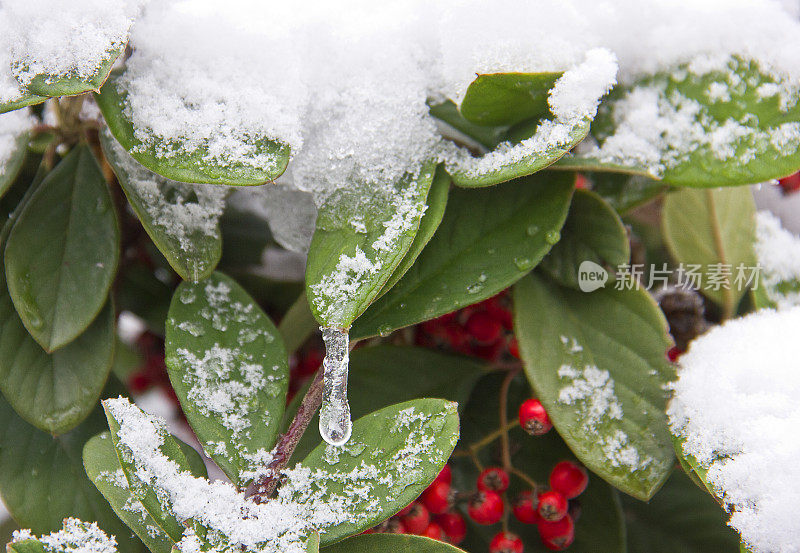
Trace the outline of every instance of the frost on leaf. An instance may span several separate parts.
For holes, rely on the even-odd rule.
[[[756,241],[754,246],[757,260],[760,269],[757,293],[759,289],[765,293],[769,302],[780,308],[789,307],[800,305],[800,238],[781,226],[780,220],[774,215],[767,211],[759,211],[756,217]]]
[[[304,553],[304,543],[313,532],[318,531],[324,536],[334,534],[339,526],[354,527],[353,533],[386,517],[386,500],[402,493],[419,478],[423,467],[432,464],[438,467],[449,457],[453,446],[439,447],[436,441],[444,426],[446,417],[453,414],[455,406],[447,403],[452,410],[441,413],[418,412],[411,408],[386,421],[385,433],[397,436],[397,445],[387,451],[369,448],[363,441],[367,436],[361,435],[341,448],[330,446],[313,466],[302,464],[285,471],[277,497],[261,503],[251,501],[229,483],[194,477],[161,452],[160,448],[168,437],[163,421],[149,416],[123,398],[105,401],[107,411],[119,425],[116,440],[121,455],[134,465],[137,478],[155,490],[163,509],[180,521],[189,523],[178,546],[183,552],[212,551],[223,553],[239,553],[244,550],[261,553]]]
[[[24,152],[27,145],[27,133],[32,127],[35,121],[33,117],[24,110],[20,110],[8,114],[4,114],[0,119],[0,195],[2,195],[2,184],[11,172],[15,160]]]
[[[9,550],[13,551],[30,539],[37,541],[42,545],[45,553],[117,553],[117,543],[114,536],[107,536],[94,522],[90,523],[84,522],[74,518],[65,518],[62,529],[40,537],[34,536],[30,530],[18,530],[13,533]]]
[[[681,440],[684,453],[693,457],[706,472],[705,481],[728,508],[730,525],[740,533],[744,542],[753,553],[791,552],[797,550],[797,538],[800,533],[800,520],[794,515],[800,507],[800,440],[797,429],[800,424],[800,344],[797,339],[800,328],[800,306],[777,311],[767,309],[727,322],[695,340],[687,353],[682,356],[673,398],[668,410],[672,433]]]

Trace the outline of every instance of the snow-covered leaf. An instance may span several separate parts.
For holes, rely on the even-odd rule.
[[[566,550],[575,553],[625,553],[624,519],[620,507],[619,494],[603,480],[590,473],[588,486],[578,499],[582,511],[575,524],[575,542]],[[532,437],[518,427],[509,431],[513,466],[545,487],[554,464],[564,460],[574,460],[574,456],[556,432],[552,431],[546,435]],[[499,409],[486,407],[498,405],[504,374],[489,374],[478,382],[462,414],[463,425],[460,447],[479,441],[500,427]],[[477,481],[478,473],[472,460],[464,455],[451,458],[453,488],[468,489]],[[480,526],[472,523],[462,547],[469,552],[489,551],[489,542],[498,531],[497,526]],[[542,545],[536,525],[523,524],[510,517],[510,530],[522,538],[527,552],[544,553],[548,550]],[[530,387],[521,374],[510,383],[508,395],[508,421],[516,419],[518,406],[530,396]],[[487,467],[497,464],[498,442],[477,452],[479,461]],[[529,484],[512,474],[508,496],[512,501],[518,493],[531,489]]]
[[[288,361],[282,339],[274,325],[250,296],[235,281],[216,271],[207,279],[196,284],[185,282],[180,285],[173,296],[166,325],[166,361],[170,379],[188,420],[208,455],[222,468],[235,484],[241,485],[250,480],[246,473],[265,463],[265,456],[272,448],[280,426],[288,385]]]
[[[63,518],[70,516],[95,521],[109,534],[116,536],[120,550],[125,553],[141,552],[141,544],[117,517],[86,475],[81,462],[81,450],[88,439],[102,430],[105,425],[101,412],[97,410],[83,423],[67,434],[56,437],[35,428],[24,422],[4,400],[0,397],[0,493],[9,512],[21,527],[30,529],[39,534],[61,529]]]
[[[108,78],[115,63],[124,50],[124,46],[108,51],[97,68],[95,73],[86,77],[67,74],[51,74],[43,73],[35,75],[26,86],[26,92],[33,95],[43,97],[50,97],[71,96],[93,91],[99,91]]]
[[[747,187],[711,190],[683,189],[667,195],[664,202],[662,214],[662,227],[665,244],[675,261],[683,264],[688,274],[691,265],[698,266],[702,279],[698,286],[702,293],[721,306],[728,317],[733,314],[738,303],[747,290],[747,281],[756,266],[754,250],[755,236],[755,206],[751,192]]]
[[[87,441],[83,448],[83,462],[87,475],[109,503],[114,511],[143,542],[152,553],[169,553],[174,543],[147,511],[138,499],[134,497],[130,491],[127,479],[109,433],[104,431]],[[190,464],[194,466],[192,471],[196,476],[207,477],[203,462],[199,455],[187,445],[178,441]]]
[[[463,117],[457,105],[451,99],[447,101],[430,105],[430,113],[437,121],[443,136],[462,144],[473,146],[477,145],[477,149],[484,148],[489,151],[505,140],[508,127],[488,127],[474,124]]]
[[[537,119],[550,114],[547,100],[550,91],[563,72],[552,73],[500,73],[479,75],[468,87],[460,106],[460,111],[464,118],[473,123],[483,126],[510,126],[529,119]]]
[[[21,170],[27,154],[27,147],[30,136],[29,131],[34,121],[25,111],[0,117],[0,198],[4,195],[10,187]]]
[[[711,496],[696,487],[687,476],[675,470],[671,477],[649,503],[644,503],[626,496],[622,497],[624,511],[626,516],[627,546],[628,553],[706,553],[712,551],[716,553],[737,553],[739,540],[735,532],[727,526],[724,512]]]
[[[426,201],[436,168],[434,163],[426,163],[416,175],[407,175],[387,191],[371,190],[367,187],[342,188],[336,191],[319,210],[317,226],[309,251],[306,273],[306,287],[310,306],[317,320],[324,326],[346,328],[369,306],[400,263],[412,244],[426,208]]]
[[[25,92],[21,92],[19,96],[12,100],[5,102],[0,102],[0,115],[10,112],[45,102],[48,98],[35,95]]]
[[[53,351],[72,341],[90,325],[106,301],[119,259],[119,230],[113,203],[100,168],[90,148],[84,144],[77,147],[55,167],[33,194],[11,230],[5,250],[5,271],[10,295],[27,330],[46,350]]]
[[[122,73],[112,72],[111,76],[103,87],[100,94],[95,97],[111,132],[123,147],[139,162],[150,170],[167,178],[183,182],[210,184],[245,185],[258,185],[273,180],[283,173],[289,161],[289,147],[266,136],[251,137],[249,145],[252,149],[252,156],[269,160],[256,167],[238,160],[228,160],[212,153],[206,144],[184,146],[179,138],[171,142],[156,138],[147,130],[135,129],[128,116],[127,93],[120,85]]]
[[[105,128],[100,136],[106,158],[113,168],[130,203],[150,237],[178,274],[185,280],[197,281],[206,277],[214,270],[222,255],[222,244],[219,222],[224,206],[226,188],[214,185],[202,185],[182,183],[167,179],[150,171],[130,156]]]
[[[350,440],[340,448],[324,443],[319,445],[299,465],[311,469],[313,477],[309,483],[312,493],[320,494],[321,499],[346,497],[349,504],[345,508],[352,515],[342,522],[320,530],[322,545],[330,544],[369,528],[401,510],[420,495],[439,473],[455,447],[459,436],[459,419],[455,403],[439,399],[417,399],[378,410],[355,421]]]
[[[631,210],[655,198],[669,189],[668,185],[660,181],[643,176],[611,173],[594,173],[587,176],[592,183],[591,190],[600,196],[618,213],[622,215]]]
[[[413,265],[438,228],[444,215],[450,190],[451,180],[443,168],[439,167],[436,172],[427,197],[427,207],[420,221],[419,228],[410,247],[400,263],[395,269],[391,276],[384,285],[378,297],[384,294],[394,286]]]
[[[587,293],[558,286],[538,275],[530,275],[516,285],[514,291],[515,329],[528,378],[559,433],[582,462],[607,481],[624,492],[643,500],[649,499],[666,479],[674,462],[673,450],[666,424],[665,410],[666,396],[665,386],[674,376],[674,370],[664,354],[671,344],[664,316],[647,292],[639,289],[623,290],[603,288]]]
[[[463,552],[463,550],[449,544],[422,536],[393,534],[372,534],[352,537],[325,548],[325,553],[456,553]]]
[[[486,369],[472,359],[432,351],[426,348],[379,345],[380,346],[359,348],[353,351],[350,357],[348,384],[348,395],[352,417],[357,418],[392,404],[423,397],[437,397],[456,402],[461,406],[465,405],[475,384]],[[294,459],[301,459],[322,441],[318,432],[311,430],[306,432],[295,450]],[[309,424],[310,430],[318,427],[318,415]]]
[[[709,66],[701,61],[644,79],[634,85],[617,88],[593,125],[592,132],[600,148],[589,149],[580,155],[600,162],[647,169],[652,175],[663,178],[664,182],[677,186],[710,187],[758,183],[790,174],[800,168],[800,93],[789,79],[776,77],[761,68],[757,62],[734,57],[725,64],[713,62]]]
[[[760,275],[758,286],[752,289],[754,302],[757,308],[772,307],[786,307],[800,304],[800,238],[782,226],[780,219],[768,211],[759,211],[756,216],[756,232],[755,255],[760,268]]]
[[[351,335],[356,338],[385,334],[394,330],[436,317],[495,295],[532,270],[559,239],[572,195],[574,176],[565,172],[526,177],[486,190],[452,190],[443,220],[434,236],[405,275],[355,322]]]
[[[118,553],[116,536],[109,536],[94,522],[84,522],[79,519],[70,517],[64,519],[62,528],[56,531],[38,536],[33,535],[30,529],[20,530],[14,533],[12,540],[7,546],[8,553],[72,553],[76,552],[111,553]]]
[[[573,288],[579,288],[579,272],[582,262],[590,261],[606,269],[612,279],[615,270],[618,266],[628,263],[630,255],[629,241],[625,227],[616,212],[597,194],[584,190],[576,190],[572,202],[567,219],[561,232],[561,239],[544,258],[540,264],[540,268],[561,284]]]
[[[184,527],[175,516],[169,503],[160,493],[146,482],[142,481],[138,475],[135,460],[129,448],[124,441],[124,436],[121,442],[120,434],[121,428],[120,423],[115,417],[113,410],[109,408],[109,400],[102,402],[105,412],[113,444],[129,489],[133,498],[138,500],[161,531],[174,542],[179,542],[183,534]],[[162,442],[158,451],[183,471],[191,472],[192,468],[178,441],[170,436],[162,420],[158,429]]]
[[[460,110],[465,118],[474,123],[514,125],[504,136],[505,140],[490,151],[476,158],[463,149],[447,163],[447,167],[456,185],[464,187],[484,187],[531,174],[548,166],[562,157],[587,136],[599,102],[616,81],[617,64],[612,54],[606,49],[593,49],[586,54],[586,60],[562,73],[481,75],[471,84]]]

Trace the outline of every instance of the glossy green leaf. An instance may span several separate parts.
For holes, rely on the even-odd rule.
[[[93,437],[84,445],[82,458],[88,476],[116,513],[130,529],[134,531],[152,553],[169,553],[174,543],[149,514],[139,500],[132,495],[127,479],[123,471],[109,433],[104,432]]]
[[[697,488],[686,475],[675,470],[671,477],[648,504],[628,497],[622,497],[627,524],[628,553],[707,553],[738,553],[739,536],[728,526],[725,513],[712,497]]]
[[[621,215],[633,209],[654,199],[668,190],[669,186],[660,181],[638,175],[632,175],[608,173],[592,173],[588,177],[592,184],[591,190],[600,196],[616,211]]]
[[[268,156],[272,162],[269,166],[258,168],[239,162],[223,164],[214,161],[207,148],[203,147],[183,153],[181,143],[160,143],[158,148],[143,143],[134,131],[133,125],[126,115],[127,94],[119,85],[120,73],[115,70],[102,88],[101,93],[95,97],[110,131],[119,142],[134,158],[148,169],[169,179],[192,183],[239,185],[256,185],[263,184],[276,178],[284,172],[289,161],[290,151],[289,147],[267,137],[254,137],[252,145],[255,150],[254,154]]]
[[[3,152],[3,161],[0,165],[0,198],[4,195],[12,185],[23,166],[27,153],[27,147],[30,137],[30,133],[24,132],[14,138],[14,142],[10,152]]]
[[[154,489],[138,478],[135,464],[130,449],[119,439],[120,424],[115,418],[107,402],[103,402],[112,442],[132,496],[141,503],[153,522],[157,525],[160,531],[176,543],[182,538],[184,527],[175,517],[166,498],[159,496]],[[170,436],[165,427],[160,427],[162,441],[158,451],[177,464],[180,470],[191,470],[192,466],[187,459],[179,442]],[[131,405],[131,409],[137,410],[139,408]]]
[[[572,195],[574,174],[551,173],[515,180],[492,189],[471,191],[453,190],[442,222],[431,240],[406,274],[356,321],[350,335],[359,338],[382,334],[436,317],[495,295],[532,270],[559,239]]]
[[[72,74],[49,74],[45,73],[37,75],[26,85],[26,90],[35,95],[46,97],[70,96],[92,91],[99,91],[108,78],[114,64],[119,57],[124,51],[124,45],[115,49],[109,49],[94,74],[87,78]]]
[[[323,549],[323,553],[456,553],[464,551],[449,544],[422,536],[393,534],[372,534],[355,536]]]
[[[612,279],[618,266],[629,263],[630,250],[627,232],[617,213],[597,194],[584,190],[576,190],[567,219],[561,233],[561,239],[543,259],[540,268],[561,284],[573,288],[579,288],[579,274],[582,270],[582,263],[589,261],[605,269]]]
[[[105,303],[119,261],[119,230],[112,201],[100,168],[89,147],[83,145],[77,147],[49,174],[31,197],[9,235],[5,253],[5,269],[9,292],[20,317],[31,335],[48,351],[53,351],[72,341],[89,326]]]
[[[647,168],[665,182],[676,186],[711,187],[758,183],[793,173],[800,167],[800,135],[796,129],[800,119],[800,93],[789,83],[772,76],[755,62],[734,58],[725,67],[700,76],[683,67],[644,79],[632,87],[618,89],[610,97],[591,131],[602,148],[614,140],[618,128],[624,134],[622,156],[600,155],[602,161]],[[642,137],[642,145],[631,146],[629,114],[638,113],[652,106],[664,121],[675,120],[680,128],[668,128],[653,140]],[[637,151],[656,152],[652,154],[635,155]],[[639,111],[630,107],[632,101]],[[647,108],[641,107],[646,98]]]
[[[755,241],[755,205],[750,190],[745,187],[713,190],[681,190],[666,196],[662,214],[662,226],[665,243],[675,261],[683,264],[686,270],[690,264],[696,266],[703,278],[697,288],[705,295],[720,305],[727,316],[731,316],[748,287],[744,283],[756,264],[753,246]],[[745,281],[740,281],[738,277],[744,277]]]
[[[625,527],[618,493],[600,478],[590,474],[588,488],[577,498],[581,514],[575,524],[575,541],[567,551],[574,553],[625,553]],[[557,433],[552,431],[546,435],[532,437],[518,427],[508,431],[512,465],[537,483],[546,487],[550,471],[556,463],[574,457]],[[495,373],[487,376],[478,383],[462,415],[463,426],[460,448],[482,439],[500,427],[499,409],[486,407],[498,405],[504,374]],[[490,541],[499,530],[498,525],[483,526],[472,523],[464,512],[469,525],[466,541],[461,546],[469,552],[487,552]],[[461,490],[473,489],[479,473],[470,457],[454,456],[451,461],[454,488]],[[526,553],[544,553],[548,551],[541,542],[536,526],[519,523],[512,515],[509,519],[510,530],[523,538]],[[507,420],[515,420],[519,405],[530,396],[530,389],[522,374],[513,379],[509,387]],[[478,459],[485,466],[497,465],[500,458],[501,443],[498,438],[492,444],[479,450]],[[532,489],[530,484],[512,473],[507,497],[512,500],[522,491]]]
[[[371,527],[399,511],[420,495],[439,473],[451,454],[459,436],[459,420],[455,403],[440,399],[418,399],[393,405],[364,416],[353,423],[352,438],[342,447],[320,444],[300,464],[315,471],[315,477],[304,493],[319,494],[328,501],[344,501],[351,516],[347,521],[320,529],[321,545],[330,544]]]
[[[371,303],[407,253],[418,230],[435,170],[435,164],[427,163],[416,177],[407,176],[395,184],[391,192],[384,194],[374,190],[357,187],[336,190],[319,211],[316,230],[309,251],[306,272],[306,287],[309,304],[316,318],[323,326],[347,328]]]
[[[448,100],[442,103],[428,106],[431,115],[447,126],[442,130],[443,135],[462,145],[473,146],[469,141],[474,141],[481,149],[491,150],[504,140],[508,127],[489,127],[477,125],[465,119],[454,102]],[[464,140],[465,136],[469,140]]]
[[[381,290],[379,297],[392,288],[413,265],[438,228],[444,215],[450,188],[451,180],[443,168],[439,167],[430,188],[427,199],[427,208],[420,221],[420,225],[411,245],[403,258]]]
[[[49,98],[42,96],[38,96],[25,91],[20,91],[20,95],[15,100],[9,101],[4,103],[0,102],[0,115],[9,112],[35,105],[45,102]]]
[[[7,508],[19,525],[40,534],[60,529],[64,518],[70,516],[97,522],[106,533],[116,536],[120,551],[130,553],[141,551],[141,544],[117,517],[86,475],[81,460],[82,447],[89,438],[102,430],[105,424],[101,413],[97,410],[82,424],[69,433],[55,437],[40,431],[23,421],[4,400],[0,397],[0,493]]]
[[[229,277],[215,272],[207,279],[196,284],[184,282],[178,287],[171,302],[166,329],[166,361],[170,379],[188,420],[207,454],[222,468],[235,484],[240,485],[248,481],[242,472],[254,470],[253,463],[259,450],[270,451],[276,439],[283,413],[288,385],[288,361],[283,342],[275,326],[246,292]]]
[[[460,107],[460,111],[464,118],[473,123],[484,126],[510,126],[528,119],[546,116],[550,113],[547,101],[550,90],[563,73],[559,72],[549,72],[547,73],[500,73],[479,75],[469,86]]]
[[[558,286],[543,277],[533,274],[520,281],[514,288],[515,328],[527,376],[559,433],[582,462],[614,486],[639,499],[648,500],[664,482],[675,460],[665,417],[666,384],[675,378],[674,369],[664,354],[671,345],[664,316],[648,293],[641,289],[619,290],[603,288],[587,293]]]
[[[105,128],[100,136],[106,158],[116,174],[119,182],[135,212],[148,234],[176,272],[185,280],[197,281],[207,277],[214,269],[222,256],[222,240],[219,223],[228,189],[214,185],[196,185],[173,181],[151,172],[130,156]]]
[[[351,353],[349,369],[348,393],[352,417],[357,418],[392,404],[423,397],[435,397],[457,402],[459,407],[464,406],[477,381],[486,371],[485,367],[472,358],[440,353],[424,348],[405,346],[378,345],[356,349]],[[322,441],[316,429],[319,423],[317,414],[309,424],[310,430],[305,433],[295,451],[294,459],[302,458]]]
[[[624,165],[617,163],[604,162],[590,156],[571,152],[552,164],[548,169],[600,173],[606,173],[646,177],[652,179],[657,179],[647,168],[629,164]]]

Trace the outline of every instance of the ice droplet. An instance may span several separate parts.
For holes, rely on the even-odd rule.
[[[323,364],[323,372],[324,384],[322,404],[320,409],[319,428],[322,438],[328,443],[335,446],[341,446],[349,440],[352,432],[352,424],[350,414],[350,409],[347,399],[347,388],[349,357],[349,333],[345,330],[322,327],[321,331],[326,348],[326,354]]]
[[[546,233],[545,239],[548,244],[553,245],[560,241],[561,236],[559,230],[551,230]]]

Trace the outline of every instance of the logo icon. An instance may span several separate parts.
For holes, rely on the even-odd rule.
[[[608,273],[603,267],[589,260],[585,260],[580,264],[578,272],[578,284],[581,291],[588,293],[604,287],[609,277]]]

